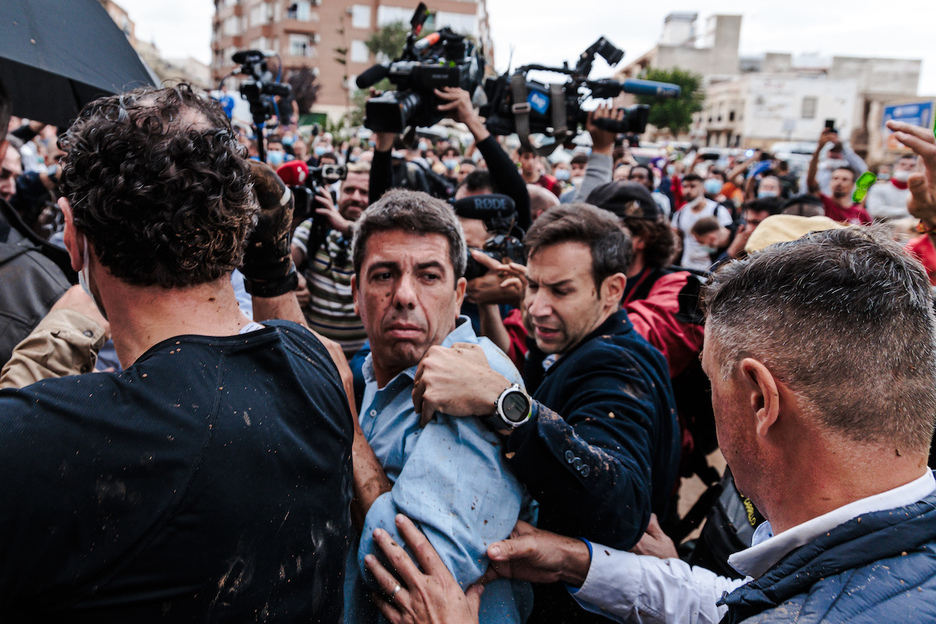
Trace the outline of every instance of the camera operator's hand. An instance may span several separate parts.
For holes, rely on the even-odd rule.
[[[374,132],[375,144],[375,151],[386,152],[391,150],[397,135],[396,133],[388,132]]]
[[[506,304],[515,307],[520,307],[523,297],[523,285],[519,280],[507,278],[515,277],[515,271],[511,269],[511,265],[498,262],[484,253],[476,250],[469,250],[476,262],[489,270],[487,274],[469,281],[467,287],[466,296],[468,300],[480,305],[487,304]]]
[[[490,134],[471,102],[471,96],[466,90],[456,87],[445,87],[441,89],[434,89],[435,95],[448,103],[439,105],[438,109],[448,113],[451,118],[468,126],[469,130],[478,142],[487,138]]]
[[[586,127],[592,138],[592,151],[601,154],[612,155],[612,151],[617,133],[600,129],[593,122],[605,118],[619,120],[623,118],[624,111],[619,109],[615,110],[611,104],[602,104],[596,109],[589,112]]]
[[[351,222],[342,217],[340,213],[335,206],[328,187],[322,187],[316,196],[316,200],[319,205],[315,209],[316,214],[323,215],[329,222],[331,228],[341,233],[343,236],[348,237],[351,227]]]
[[[936,224],[936,140],[933,133],[926,128],[892,120],[887,122],[887,127],[895,133],[894,138],[917,154],[923,166],[923,172],[918,171],[911,174],[908,183],[910,194],[907,201],[907,206],[911,215],[924,221],[928,228],[932,229]]]
[[[288,188],[271,167],[258,161],[248,161],[255,192],[260,208],[256,224],[247,241],[243,266],[241,270],[245,277],[245,288],[255,297],[276,297],[292,291],[297,285],[297,276],[290,252],[290,233],[294,204],[294,200]]]

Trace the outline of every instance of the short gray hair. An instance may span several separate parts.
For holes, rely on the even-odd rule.
[[[368,207],[353,225],[352,260],[355,274],[359,280],[366,253],[367,240],[375,233],[394,230],[400,230],[417,234],[443,234],[449,243],[449,255],[456,282],[465,272],[467,261],[467,247],[461,226],[451,206],[445,202],[422,192],[397,189],[389,191],[378,201]]]
[[[863,226],[817,232],[792,242],[773,245],[743,261],[731,262],[715,273],[704,294],[707,320],[706,335],[717,343],[721,374],[726,377],[743,357],[757,358],[805,400],[819,424],[857,442],[890,442],[922,453],[929,448],[936,414],[936,328],[930,284],[925,269],[890,238],[887,228]]]

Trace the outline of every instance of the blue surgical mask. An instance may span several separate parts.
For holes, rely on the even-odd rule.
[[[316,156],[320,156],[326,153],[326,148],[322,146],[316,146],[314,151],[315,151]]]
[[[712,195],[716,195],[720,193],[724,184],[720,180],[716,179],[706,179],[704,182],[704,188],[706,193]]]
[[[712,255],[718,251],[718,249],[707,245],[701,245],[701,249],[708,255]]]
[[[759,198],[778,197],[779,195],[778,191],[768,190],[762,190],[757,192],[757,197]]]
[[[565,169],[559,169],[555,171],[555,176],[557,180],[564,181],[568,181],[570,178],[570,171]]]
[[[666,170],[667,175],[672,176],[675,172],[675,165],[669,164],[671,165],[667,165]]]
[[[457,159],[448,158],[443,160],[443,163],[448,170],[455,170],[459,163]]]
[[[268,151],[266,155],[268,164],[273,167],[277,167],[283,164],[285,157],[285,153],[281,151],[276,150],[272,151]]]

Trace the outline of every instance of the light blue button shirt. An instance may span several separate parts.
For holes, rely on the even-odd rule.
[[[529,498],[524,488],[507,467],[502,455],[500,438],[475,418],[455,418],[439,413],[422,429],[411,398],[416,366],[402,372],[379,390],[373,373],[372,356],[368,354],[363,366],[365,390],[359,417],[364,434],[393,485],[392,490],[380,496],[367,513],[359,547],[351,550],[347,573],[345,623],[368,624],[383,618],[369,600],[372,589],[365,586],[361,575],[365,573],[364,555],[381,553],[373,542],[373,531],[378,527],[387,531],[400,545],[404,543],[394,524],[397,512],[409,516],[427,537],[463,589],[482,576],[488,566],[487,545],[508,537],[518,518],[528,519]],[[483,623],[518,623],[527,619],[533,598],[528,584],[499,579],[485,588],[479,617]],[[466,316],[460,317],[457,327],[443,341],[444,348],[460,342],[480,345],[492,369],[522,387],[522,378],[507,356],[488,339],[476,337]]]

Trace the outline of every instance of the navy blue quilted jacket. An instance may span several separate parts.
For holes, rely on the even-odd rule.
[[[761,577],[735,590],[722,600],[730,608],[722,624],[752,624],[788,622],[797,624],[832,623],[868,624],[936,622],[936,492],[921,501],[910,506],[862,515],[790,553]]]

